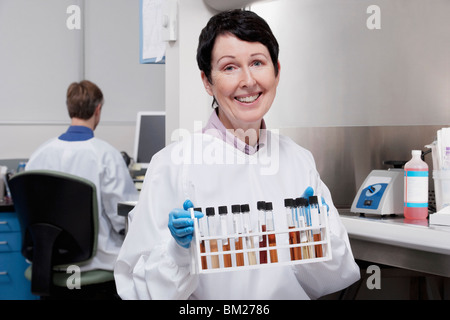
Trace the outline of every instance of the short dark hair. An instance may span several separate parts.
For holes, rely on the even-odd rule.
[[[75,82],[69,85],[67,92],[66,101],[68,111],[70,118],[74,117],[86,120],[91,118],[95,111],[96,107],[104,102],[102,92],[97,85],[87,80],[84,80],[79,83]]]
[[[278,65],[279,45],[269,26],[265,20],[252,11],[237,9],[236,10],[226,11],[220,13],[212,17],[202,31],[199,37],[199,42],[197,50],[197,62],[200,70],[204,72],[209,82],[212,83],[211,78],[211,58],[214,45],[217,36],[228,33],[232,34],[241,40],[249,42],[259,42],[268,48],[275,71],[275,75],[278,75]]]

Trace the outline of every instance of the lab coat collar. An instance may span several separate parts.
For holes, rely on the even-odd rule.
[[[237,149],[249,155],[255,154],[259,149],[266,145],[267,139],[266,125],[264,119],[262,119],[259,139],[256,145],[251,146],[239,139],[223,125],[218,116],[216,110],[214,110],[211,115],[206,125],[201,132],[212,135],[221,140],[232,145]]]

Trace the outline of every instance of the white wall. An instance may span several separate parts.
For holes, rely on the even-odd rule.
[[[199,121],[205,124],[209,117],[212,99],[204,90],[196,60],[196,53],[200,31],[204,27],[211,16],[216,12],[205,5],[202,0],[184,0],[178,2],[179,9],[178,14],[178,37],[176,42],[169,43],[166,50],[166,109],[167,115],[166,128],[166,132],[169,137],[178,128],[186,129],[190,131],[194,131],[194,122]]]
[[[349,0],[278,0],[253,4],[251,8],[267,20],[280,44],[281,77],[277,97],[267,117],[268,123],[275,127],[311,127],[413,125],[448,125],[450,121],[450,25],[448,17],[450,10],[450,0],[375,0],[371,1]],[[367,10],[373,4],[379,8],[380,29],[368,29],[367,22],[375,13]]]
[[[449,0],[434,0],[427,2],[420,0],[376,0],[369,2],[357,0],[273,0],[253,3],[250,8],[268,21],[280,44],[281,77],[276,100],[266,118],[269,127],[275,128],[364,126],[447,125],[450,121],[450,24],[448,17],[450,6]],[[178,80],[177,91],[179,95],[173,103],[173,108],[179,108],[180,113],[172,128],[177,124],[191,129],[193,120],[204,120],[209,111],[210,99],[205,96],[195,59],[196,46],[199,33],[211,15],[215,13],[200,0],[180,0],[179,24],[180,36],[175,46],[178,72],[171,70],[167,75],[167,95],[173,95],[168,86]],[[380,9],[381,29],[372,30],[367,27],[367,21],[372,14],[367,12],[369,5],[377,5]]]
[[[134,135],[136,112],[141,110],[160,111],[165,109],[165,65],[139,65],[139,1],[121,0],[0,0],[0,159],[11,158],[26,158],[44,141],[65,131],[69,122],[65,104],[65,93],[70,82],[85,78],[97,83],[104,93],[105,99],[101,122],[95,133],[96,136],[109,142],[118,149],[126,151],[131,155],[134,143]],[[82,7],[82,23],[81,30],[69,30],[66,26],[67,15],[66,8],[73,3]]]

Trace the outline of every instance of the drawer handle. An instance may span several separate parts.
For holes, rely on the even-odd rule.
[[[8,245],[8,242],[6,241],[0,241],[0,245]]]
[[[0,271],[0,276],[4,275],[8,275],[8,272],[6,271]]]
[[[0,225],[4,225],[8,224],[8,221],[0,221]]]

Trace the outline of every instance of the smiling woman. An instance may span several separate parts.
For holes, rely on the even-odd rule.
[[[206,91],[217,100],[218,108],[218,116],[223,125],[228,129],[241,129],[246,130],[251,129],[258,133],[261,126],[263,116],[268,112],[275,97],[279,79],[279,72],[275,72],[275,67],[272,63],[268,49],[261,43],[244,41],[229,33],[217,37],[212,53],[211,70],[210,80],[203,71],[202,78]],[[257,141],[250,141],[253,146]]]
[[[280,77],[278,57],[278,44],[266,22],[253,12],[242,10],[221,12],[211,18],[199,37],[197,60],[205,89],[214,99],[217,106],[203,130],[165,148],[153,157],[146,175],[138,204],[132,212],[127,236],[116,265],[115,274],[119,294],[125,299],[310,299],[342,289],[359,279],[359,270],[352,255],[347,234],[340,221],[329,191],[320,179],[311,153],[275,131],[267,131],[263,117],[271,107],[275,97]],[[213,215],[206,217],[197,209],[193,212],[193,205],[204,208],[246,204],[242,214],[250,216],[259,200],[268,199],[273,205],[273,212],[285,212],[283,199],[313,193],[313,188],[322,196],[329,208],[332,260],[314,263],[312,267],[305,264],[293,266],[274,266],[270,269],[253,269],[240,272],[219,272],[212,274],[196,274],[190,248],[194,229],[194,218],[208,222],[208,237],[215,234]],[[274,214],[272,223],[274,227],[286,224],[285,215]],[[286,244],[290,239],[276,237],[276,244]],[[246,263],[256,267],[257,262],[250,256]],[[253,241],[245,241],[246,248],[253,248]],[[217,253],[223,252],[219,245]],[[178,203],[184,207],[173,207]]]

